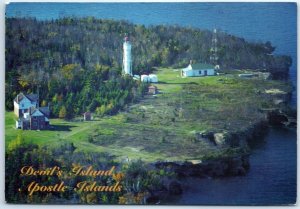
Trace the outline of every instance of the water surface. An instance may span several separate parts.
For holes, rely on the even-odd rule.
[[[184,191],[183,195],[170,198],[167,202],[173,204],[195,204],[218,205],[272,205],[293,204],[296,200],[296,181],[297,177],[296,173],[297,167],[296,162],[297,158],[296,151],[296,131],[281,129],[277,129],[271,128],[268,134],[264,139],[260,139],[252,144],[253,151],[250,157],[250,169],[246,176],[234,177],[230,177],[215,179],[187,178],[184,182]]]

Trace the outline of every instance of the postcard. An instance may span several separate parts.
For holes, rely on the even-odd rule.
[[[59,2],[53,3],[11,2],[6,5],[5,30],[5,199],[8,204],[51,204],[146,205],[292,205],[296,203],[297,191],[297,6],[294,2],[278,3],[225,3],[187,2],[133,3],[115,2],[81,3]]]

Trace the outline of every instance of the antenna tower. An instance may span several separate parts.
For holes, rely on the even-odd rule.
[[[210,51],[211,51],[210,62],[215,65],[217,65],[217,63],[219,58],[217,54],[218,53],[217,40],[217,29],[214,29],[213,32],[212,41],[212,45]]]

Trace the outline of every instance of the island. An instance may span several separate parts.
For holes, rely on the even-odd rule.
[[[180,194],[182,190],[179,178],[192,176],[220,178],[227,176],[244,175],[251,166],[247,158],[251,153],[249,142],[262,139],[271,124],[294,128],[296,113],[288,104],[292,88],[290,82],[286,79],[291,60],[288,56],[272,55],[275,48],[269,43],[252,43],[221,31],[218,36],[220,50],[218,56],[219,69],[210,75],[190,77],[182,75],[182,71],[192,59],[202,63],[209,63],[211,54],[210,47],[214,32],[203,30],[173,26],[150,26],[136,25],[123,21],[104,20],[92,18],[65,18],[49,21],[40,21],[28,18],[6,18],[6,94],[5,137],[7,178],[6,182],[7,200],[11,202],[37,203],[42,202],[52,203],[59,199],[66,203],[73,201],[77,203],[130,204],[153,204],[158,202],[162,194]],[[27,164],[37,167],[57,166],[63,169],[63,175],[49,178],[37,177],[41,181],[46,181],[53,184],[63,180],[66,185],[76,186],[75,178],[66,175],[73,165],[92,166],[99,170],[106,170],[114,165],[117,171],[125,174],[113,179],[122,184],[124,189],[119,193],[91,192],[87,193],[70,191],[63,193],[44,194],[36,193],[30,197],[17,191],[30,180],[18,177],[20,168]],[[38,94],[38,106],[50,108],[50,122],[45,130],[24,130],[16,129],[16,116],[13,111],[13,102],[20,92]],[[158,80],[152,84],[134,79],[133,75],[122,75],[122,37],[125,30],[132,40],[133,74],[139,75],[153,73]],[[107,179],[96,179],[107,184]]]

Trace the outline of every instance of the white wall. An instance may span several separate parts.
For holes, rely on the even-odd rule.
[[[215,75],[215,71],[214,69],[205,69],[203,70],[191,70],[183,71],[183,77],[187,77],[200,76],[205,76],[205,70],[206,70],[206,74],[207,76],[211,76]]]
[[[19,109],[19,105],[15,100],[14,103],[14,109]]]
[[[193,76],[210,76],[215,75],[214,69],[204,69],[200,70],[193,70]],[[205,72],[206,70],[206,74]]]
[[[183,74],[184,77],[190,77],[195,76],[193,70],[187,70],[189,71],[184,71]]]
[[[150,82],[150,79],[148,75],[141,75],[141,82]]]
[[[157,75],[153,74],[150,74],[149,77],[151,83],[157,83],[158,82],[158,78]]]
[[[211,75],[209,76],[215,75],[215,70],[213,69],[208,69],[207,71],[207,75]]]
[[[123,63],[124,73],[127,74],[132,75],[131,56],[131,44],[128,42],[124,42],[123,47],[124,55],[123,59]]]

